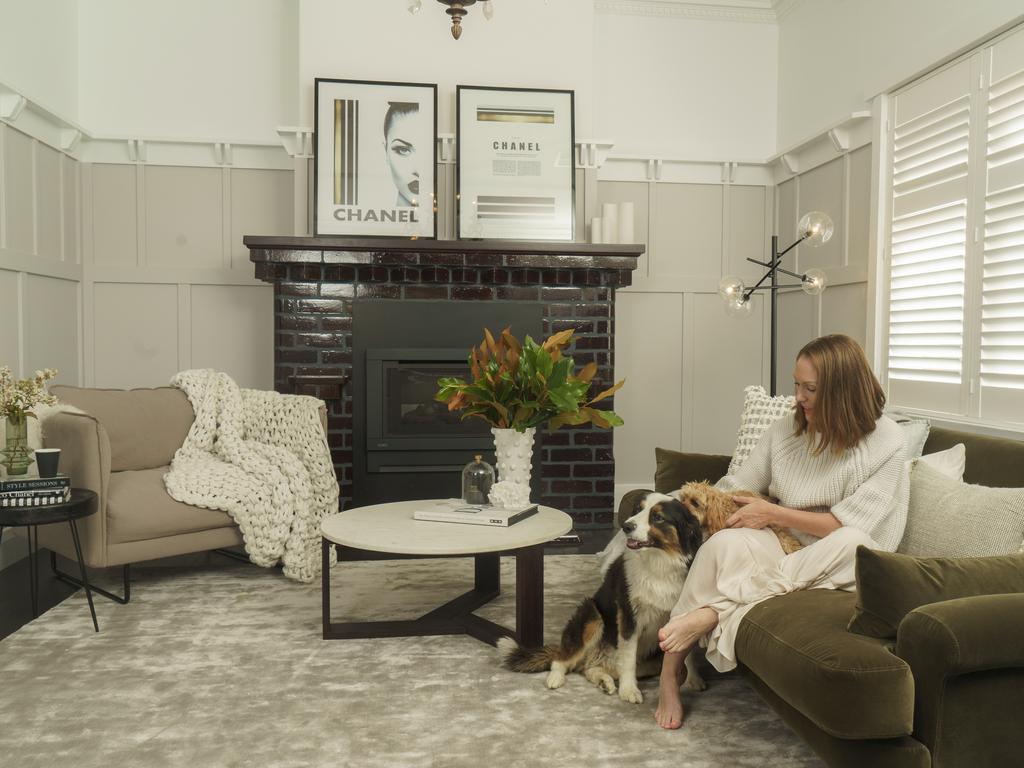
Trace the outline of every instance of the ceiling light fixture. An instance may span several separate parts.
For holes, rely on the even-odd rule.
[[[462,35],[462,19],[467,15],[469,7],[481,2],[484,17],[489,20],[493,17],[494,13],[492,0],[436,0],[447,7],[445,12],[452,18],[451,34],[457,41]],[[422,0],[407,0],[407,10],[414,15],[422,9]]]

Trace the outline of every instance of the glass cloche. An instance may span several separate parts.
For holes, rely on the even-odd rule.
[[[468,504],[480,505],[487,504],[490,490],[495,481],[495,472],[493,467],[482,460],[482,455],[476,455],[473,461],[466,465],[462,472],[462,499]]]

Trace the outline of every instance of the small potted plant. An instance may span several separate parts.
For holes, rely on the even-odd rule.
[[[0,462],[6,469],[7,475],[24,475],[33,462],[32,453],[28,446],[27,431],[27,418],[37,418],[32,409],[38,405],[53,405],[57,402],[56,398],[47,392],[44,384],[56,376],[57,370],[47,369],[36,372],[34,377],[25,379],[15,379],[9,367],[0,367],[0,416],[6,420],[5,429],[5,447],[0,453],[3,458]]]
[[[574,333],[572,329],[555,334],[539,345],[528,335],[521,344],[506,327],[497,340],[487,328],[482,343],[471,350],[467,360],[472,380],[446,377],[438,379],[437,401],[447,403],[449,411],[462,411],[462,418],[480,418],[491,425],[495,440],[499,480],[491,489],[491,503],[500,506],[521,506],[529,502],[529,484],[533,443],[537,426],[546,424],[549,429],[590,423],[599,428],[611,428],[622,424],[623,420],[611,410],[596,408],[595,404],[611,396],[624,384],[622,380],[591,398],[589,393],[598,365],[592,361],[577,372],[573,359],[562,354],[562,349],[571,343]]]

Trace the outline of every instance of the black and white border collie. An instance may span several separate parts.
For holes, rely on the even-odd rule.
[[[615,693],[617,680],[619,697],[626,702],[641,703],[644,698],[637,684],[637,678],[658,674],[661,664],[657,633],[667,620],[680,595],[689,566],[703,540],[702,528],[695,516],[674,497],[650,492],[638,502],[637,512],[622,524],[627,549],[610,564],[598,591],[579,605],[563,631],[560,643],[539,648],[522,648],[511,638],[503,638],[497,643],[504,665],[516,672],[536,672],[550,670],[545,683],[553,690],[564,685],[566,673],[578,671],[607,694]],[[686,687],[703,690],[705,686],[689,655],[686,659],[687,678]]]

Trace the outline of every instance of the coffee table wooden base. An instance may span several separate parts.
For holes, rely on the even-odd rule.
[[[322,537],[322,614],[324,639],[347,639],[466,634],[494,646],[501,637],[514,637],[522,646],[535,647],[543,644],[543,544],[501,553],[496,552],[473,555],[475,563],[474,588],[460,596],[414,620],[358,622],[331,622],[329,554],[332,546],[338,547],[340,560],[347,548]],[[516,629],[512,630],[477,616],[472,612],[500,595],[500,558],[502,554],[516,557]],[[463,557],[467,555],[449,555],[446,557]]]

